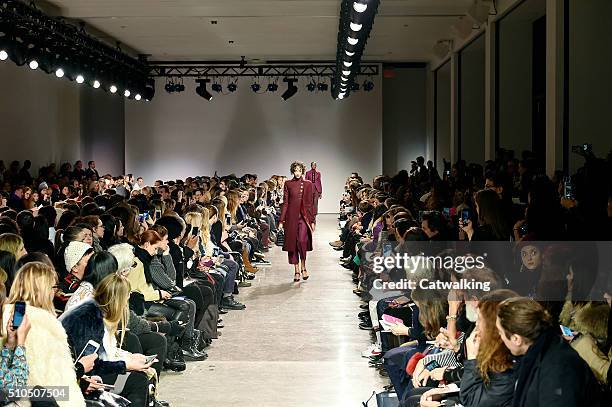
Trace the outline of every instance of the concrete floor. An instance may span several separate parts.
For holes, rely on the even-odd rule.
[[[385,382],[360,354],[371,343],[369,332],[358,329],[359,299],[352,293],[353,285],[348,271],[338,265],[339,252],[333,250],[328,243],[338,237],[336,215],[319,215],[314,241],[314,251],[308,254],[307,268],[312,277],[307,282],[293,283],[292,266],[288,266],[286,253],[275,246],[267,256],[273,265],[260,269],[252,287],[242,289],[237,299],[248,306],[245,311],[233,311],[223,316],[225,328],[221,329],[222,335],[208,350],[209,358],[202,362],[189,362],[185,372],[161,375],[160,399],[170,402],[172,406],[228,406],[275,407],[359,406],[375,390],[380,391]]]

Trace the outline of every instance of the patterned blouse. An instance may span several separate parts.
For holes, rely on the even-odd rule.
[[[0,366],[0,389],[4,390],[23,387],[27,386],[28,374],[28,364],[27,364],[25,348],[21,346],[16,346],[15,350],[10,349],[10,348],[6,346],[2,348]]]

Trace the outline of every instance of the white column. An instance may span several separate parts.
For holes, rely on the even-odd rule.
[[[459,97],[459,80],[460,82],[459,73],[459,56],[457,52],[452,52],[450,61],[451,65],[451,94],[450,101],[451,99],[450,119],[451,123],[450,136],[450,151],[451,153],[450,162],[455,163],[459,157],[459,148],[458,143],[459,127],[458,129],[459,121],[459,111],[458,107],[460,102]]]
[[[555,170],[562,168],[563,160],[563,122],[564,100],[564,2],[557,0],[546,0],[546,27],[547,33],[546,66],[547,81],[546,88],[546,172],[551,177]]]
[[[496,35],[497,25],[493,22],[488,22],[485,32],[485,133],[484,146],[485,160],[494,160],[495,158],[496,107],[496,90],[495,86],[496,82],[496,72],[495,68],[496,56]]]

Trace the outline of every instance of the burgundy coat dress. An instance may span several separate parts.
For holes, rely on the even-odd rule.
[[[313,199],[314,205],[314,214],[317,215],[318,213],[318,202],[322,192],[321,173],[315,170],[311,169],[305,173],[305,179],[310,181],[313,183],[314,189]]]
[[[298,226],[300,215],[304,219],[308,227],[309,238],[307,251],[312,251],[312,235],[311,226],[315,221],[313,209],[313,200],[314,188],[311,182],[301,178],[296,180],[296,179],[287,180],[284,185],[284,197],[280,220],[283,224],[285,236],[283,251],[297,251],[297,242]]]

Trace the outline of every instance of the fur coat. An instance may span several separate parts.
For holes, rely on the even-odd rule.
[[[59,319],[65,330],[68,336],[68,341],[76,358],[86,346],[88,341],[92,340],[100,344],[98,351],[99,358],[96,361],[93,371],[87,374],[94,375],[121,374],[125,373],[125,362],[121,361],[110,361],[103,344],[104,332],[105,334],[103,315],[97,303],[93,299],[89,299],[64,313]]]
[[[43,387],[60,386],[68,386],[68,401],[58,401],[59,406],[66,407],[86,406],[81,390],[78,385],[73,362],[65,330],[53,314],[43,309],[27,305],[26,313],[31,324],[31,328],[26,339],[26,357],[29,369],[28,386],[39,386]],[[14,304],[8,304],[3,307],[2,330],[1,344],[6,343],[6,322],[10,317]]]

